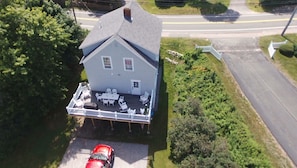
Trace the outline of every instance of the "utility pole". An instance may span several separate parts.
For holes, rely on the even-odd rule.
[[[296,6],[291,16],[289,21],[288,22],[286,26],[281,34],[282,37],[284,34],[291,22],[294,17],[295,14],[297,10],[297,6]]]
[[[77,22],[76,16],[73,5],[73,0],[71,0],[70,3],[74,17],[76,24]]]

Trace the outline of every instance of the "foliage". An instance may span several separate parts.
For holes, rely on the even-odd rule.
[[[227,7],[229,6],[230,0],[209,0],[205,1],[199,0],[138,0],[138,2],[144,9],[150,13],[159,14],[174,14],[172,15],[181,14],[191,14],[189,15],[198,14],[206,15],[211,14],[220,14],[226,12],[228,8]]]
[[[197,167],[197,166],[206,168],[213,167],[237,167],[235,163],[231,160],[231,156],[228,151],[228,145],[226,141],[222,138],[217,139],[216,135],[216,131],[215,125],[203,116],[188,115],[184,115],[180,117],[172,120],[172,125],[173,129],[169,130],[169,135],[171,154],[172,160],[180,166],[178,167]]]
[[[70,19],[67,16],[60,7],[52,2],[32,0],[24,2],[23,1],[7,4],[0,10],[0,36],[1,40],[0,71],[0,92],[3,100],[2,111],[0,114],[0,130],[1,134],[0,143],[0,157],[3,157],[3,151],[9,148],[3,148],[9,144],[12,146],[18,139],[23,131],[28,125],[33,124],[49,112],[51,108],[56,106],[60,101],[66,97],[67,85],[74,79],[71,71],[75,71],[71,65],[75,64],[79,61],[77,55],[78,51],[77,47],[85,33]],[[12,138],[15,141],[7,141]]]
[[[288,57],[292,57],[294,54],[294,47],[292,43],[286,43],[288,44],[281,45],[279,49],[279,52],[283,55]]]
[[[292,6],[297,4],[297,1],[295,0],[285,0],[287,1],[281,0],[248,0],[247,3],[247,4],[249,7],[251,9],[257,12],[273,12],[271,13],[280,12],[288,12],[292,11],[293,8],[291,8]],[[290,10],[290,11],[283,10],[286,8]],[[280,11],[278,9],[279,7]],[[290,8],[287,8],[288,7]]]
[[[207,118],[208,118],[215,123],[218,129],[216,133],[219,137],[225,137],[230,147],[229,149],[232,155],[232,159],[241,167],[270,167],[267,157],[263,154],[263,150],[256,142],[253,138],[247,127],[237,113],[235,108],[225,90],[222,83],[215,72],[204,66],[205,62],[208,62],[207,57],[198,51],[193,51],[195,52],[185,54],[182,60],[185,64],[179,64],[175,73],[174,85],[177,93],[176,100],[175,112],[177,112],[183,116],[192,115],[193,113],[192,109],[201,109]],[[193,101],[198,98],[199,106],[191,108],[192,104],[188,103]],[[172,129],[181,134],[180,130],[176,130],[176,124]],[[188,125],[184,122],[184,129]],[[197,115],[201,117],[200,111]],[[193,156],[190,157],[189,160],[191,160]],[[187,141],[183,142],[187,144]],[[186,144],[182,145],[186,147]],[[229,153],[225,151],[225,154]]]

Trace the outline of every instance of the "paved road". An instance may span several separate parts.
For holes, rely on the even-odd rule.
[[[276,34],[276,33],[280,34],[285,27],[290,17],[290,13],[273,13],[259,13],[253,12],[249,10],[239,2],[243,0],[239,0],[237,1],[232,1],[229,9],[226,13],[219,15],[182,15],[184,16],[176,15],[157,15],[163,22],[163,26],[162,37],[197,37],[201,38],[224,37],[243,37],[258,36]],[[99,19],[99,17],[104,13],[98,13],[82,11],[77,11],[75,12],[79,24],[83,27],[88,29],[92,29],[94,25]],[[297,21],[293,20],[290,27],[288,28],[287,32],[297,32]]]
[[[211,39],[215,47],[223,53],[223,59],[224,61],[235,78],[241,89],[252,105],[280,144],[295,164],[297,163],[297,140],[297,133],[295,129],[297,128],[297,90],[279,70],[268,60],[269,58],[263,55],[262,51],[258,49],[258,38],[222,38],[218,39]]]
[[[266,124],[279,143],[287,153],[294,163],[297,165],[297,133],[295,130],[297,127],[297,90],[271,62],[263,54],[259,48],[258,41],[259,36],[274,34],[280,34],[284,28],[291,14],[271,14],[267,13],[261,14],[253,12],[248,9],[244,6],[244,0],[232,0],[229,9],[227,13],[219,16],[159,16],[163,21],[163,29],[162,36],[179,37],[198,37],[209,38],[217,49],[223,53],[223,59],[238,83],[243,92]],[[82,12],[78,16],[79,23],[90,30],[101,14],[87,13],[88,17],[85,17],[86,12]],[[295,20],[287,31],[289,33],[297,33]]]

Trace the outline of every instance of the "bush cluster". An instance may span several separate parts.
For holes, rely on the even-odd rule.
[[[271,167],[269,162],[267,156],[263,154],[263,150],[253,138],[248,128],[243,121],[224,88],[224,87],[216,72],[205,66],[209,60],[206,56],[199,51],[185,54],[180,63],[176,68],[174,83],[176,90],[176,94],[174,111],[178,113],[180,117],[174,120],[173,125],[170,129],[169,134],[169,140],[171,144],[171,158],[182,167],[188,166],[190,161],[202,167],[217,167],[217,166],[228,167]],[[226,145],[218,151],[214,147],[219,141],[222,142],[226,138]],[[217,160],[210,166],[209,160]],[[204,148],[200,147],[198,142],[204,144]],[[216,129],[210,125],[210,123],[214,123]],[[177,136],[179,136],[177,141]],[[184,150],[186,148],[189,150]]]
[[[297,56],[297,44],[294,44],[290,42],[286,44],[280,46],[279,51],[281,54],[288,57]]]

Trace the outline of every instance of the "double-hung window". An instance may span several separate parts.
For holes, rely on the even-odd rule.
[[[105,69],[112,69],[112,65],[111,58],[110,56],[102,56],[102,61],[104,70]]]
[[[131,58],[124,58],[124,65],[125,71],[133,71],[134,69],[133,63],[133,59]]]

